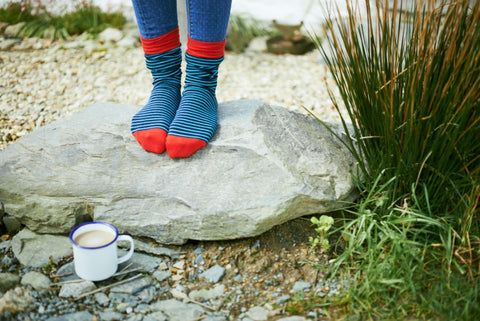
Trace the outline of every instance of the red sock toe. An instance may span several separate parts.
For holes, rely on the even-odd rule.
[[[165,151],[165,146],[167,134],[165,130],[157,128],[143,130],[134,132],[133,135],[137,140],[143,148],[144,150],[155,153],[160,154]]]
[[[172,158],[183,158],[191,156],[194,153],[201,148],[205,147],[208,143],[203,140],[194,138],[190,138],[168,135],[166,139],[166,148],[168,155]]]

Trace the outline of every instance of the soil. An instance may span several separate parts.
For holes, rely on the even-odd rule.
[[[189,291],[197,289],[204,289],[213,286],[203,279],[188,283],[188,270],[197,273],[199,266],[194,264],[199,248],[203,248],[202,255],[204,259],[203,265],[206,269],[216,264],[226,267],[226,274],[219,283],[225,285],[229,298],[224,298],[224,302],[228,302],[228,308],[231,317],[237,316],[255,306],[271,305],[279,298],[285,295],[289,295],[293,298],[292,288],[297,281],[309,282],[313,290],[324,276],[323,272],[317,267],[328,264],[328,257],[318,249],[310,251],[309,238],[317,235],[308,217],[302,217],[277,226],[257,237],[226,241],[211,241],[207,242],[193,241],[173,249],[186,253],[180,258],[185,260],[185,285]],[[278,308],[277,313],[284,316],[288,314],[285,310],[285,306],[273,304],[273,308]],[[238,276],[242,275],[242,280],[238,282]]]

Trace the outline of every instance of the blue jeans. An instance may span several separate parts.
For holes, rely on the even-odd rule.
[[[225,40],[230,13],[231,0],[186,0],[188,27],[188,35],[194,40],[206,42],[216,42]],[[144,39],[152,39],[163,35],[173,30],[178,27],[176,0],[132,0],[135,13],[140,34]]]

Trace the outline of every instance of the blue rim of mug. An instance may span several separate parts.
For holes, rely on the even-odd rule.
[[[69,236],[71,243],[77,247],[87,249],[98,249],[106,247],[110,245],[116,241],[118,237],[119,233],[117,228],[111,224],[104,222],[94,221],[90,221],[92,222],[86,222],[81,224],[77,226],[70,232]],[[77,243],[73,240],[73,236],[76,231],[80,228],[86,225],[91,225],[93,224],[106,225],[115,231],[115,235],[114,239],[110,242],[104,245],[96,247],[90,247],[82,246]]]

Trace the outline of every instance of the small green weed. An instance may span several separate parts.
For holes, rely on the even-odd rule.
[[[302,291],[295,293],[293,298],[288,301],[285,307],[286,312],[291,315],[304,315],[311,311],[320,311],[320,313],[326,316],[329,316],[327,309],[330,305],[330,304],[325,297],[323,298],[313,293],[305,293]]]
[[[315,230],[319,235],[315,237],[309,237],[310,249],[311,250],[315,249],[319,244],[324,251],[328,251],[329,247],[329,242],[327,237],[328,233],[334,222],[334,219],[329,216],[323,215],[319,218],[313,217],[311,219],[311,223],[315,226]]]

